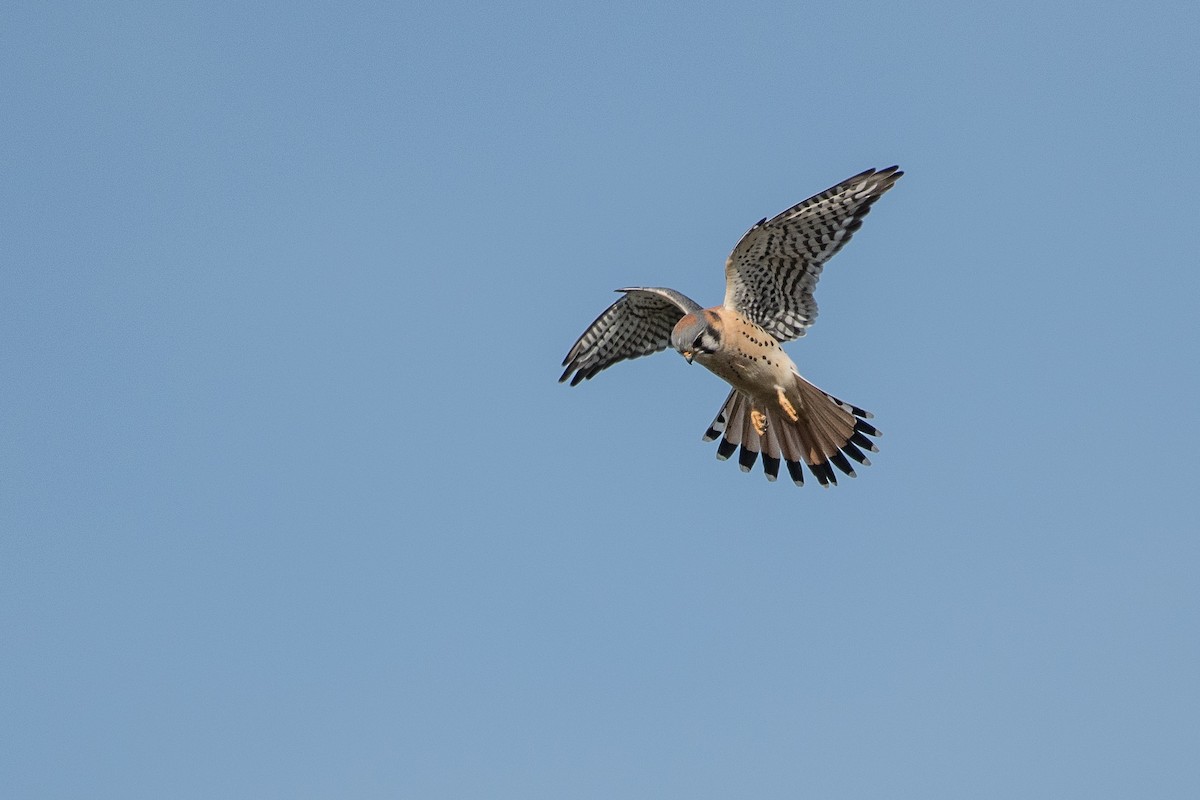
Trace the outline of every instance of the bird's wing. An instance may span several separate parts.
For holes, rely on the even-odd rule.
[[[669,345],[671,333],[675,325],[685,314],[700,310],[699,304],[672,289],[633,287],[617,290],[625,294],[603,312],[585,331],[570,350],[563,362],[566,368],[559,380],[565,382],[569,377],[572,387],[617,362],[650,354],[663,350]]]
[[[875,201],[894,185],[903,174],[896,165],[882,170],[867,170],[798,204],[769,220],[763,219],[744,235],[728,258],[726,266],[727,290],[723,306],[739,312],[762,327],[781,342],[801,337],[817,317],[818,309],[813,293],[824,264],[850,239]]]

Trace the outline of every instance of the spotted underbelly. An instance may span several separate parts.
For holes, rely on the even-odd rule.
[[[793,361],[779,348],[763,349],[762,351],[749,353],[719,354],[697,356],[696,361],[743,393],[756,398],[772,398],[776,396],[778,386],[789,386],[794,369]]]

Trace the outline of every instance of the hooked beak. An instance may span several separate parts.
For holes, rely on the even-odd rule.
[[[686,361],[690,364],[693,362],[694,356],[693,351],[687,350],[681,352]]]

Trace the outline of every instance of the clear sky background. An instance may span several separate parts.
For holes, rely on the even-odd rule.
[[[1200,66],[1197,3],[615,3],[5,3],[0,41],[0,795],[15,798],[1182,798],[1200,795],[1200,526],[1197,520]],[[861,170],[896,163],[907,173],[823,274],[820,321],[788,350],[812,382],[876,413],[883,449],[859,478],[828,491],[742,474],[699,440],[726,394],[718,379],[670,352],[620,365],[575,389],[556,384],[563,354],[621,285],[670,285],[711,306],[723,299],[723,259],[748,226]]]

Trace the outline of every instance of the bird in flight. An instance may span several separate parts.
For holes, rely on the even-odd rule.
[[[749,472],[761,454],[766,479],[776,481],[782,462],[795,485],[804,485],[803,463],[822,486],[837,485],[837,472],[855,477],[850,460],[868,466],[863,450],[878,452],[871,438],[880,436],[869,412],[838,399],[805,380],[780,344],[803,336],[818,314],[813,292],[825,263],[857,232],[873,203],[893,186],[904,173],[895,166],[860,173],[752,227],[737,244],[726,263],[726,292],[723,304],[708,309],[670,288],[630,287],[584,331],[564,359],[565,370],[559,380],[575,385],[617,362],[675,348],[689,363],[698,362],[733,387],[703,440],[721,439],[716,456],[723,461],[737,451],[741,470]]]

